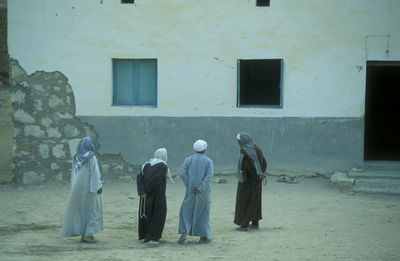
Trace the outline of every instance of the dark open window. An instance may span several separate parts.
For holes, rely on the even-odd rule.
[[[257,0],[256,5],[259,6],[269,6],[270,4],[270,0]]]
[[[126,4],[133,4],[134,2],[134,0],[121,0],[121,3]]]
[[[282,107],[282,83],[283,61],[282,59],[259,59],[255,60],[238,60],[238,91],[237,104],[239,107],[252,106]]]

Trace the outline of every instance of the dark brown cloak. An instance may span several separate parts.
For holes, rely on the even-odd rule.
[[[140,195],[146,192],[147,196],[143,203],[145,204],[143,216],[140,216],[141,211],[139,210],[138,230],[139,240],[144,239],[148,241],[151,240],[156,241],[161,238],[165,223],[167,211],[166,195],[166,179],[167,167],[164,163],[159,163],[152,166],[148,162],[143,169],[143,177],[137,179],[138,193]]]
[[[242,168],[244,182],[238,182],[236,200],[235,211],[234,224],[241,226],[247,226],[250,221],[258,222],[258,220],[262,219],[262,207],[261,203],[262,189],[262,181],[260,180],[255,167],[252,161],[245,151],[241,149],[241,153],[244,153]],[[267,167],[267,163],[263,155],[262,150],[258,146],[254,145],[260,165],[263,174],[265,172]]]

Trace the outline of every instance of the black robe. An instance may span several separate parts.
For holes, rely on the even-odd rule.
[[[167,166],[163,163],[159,163],[152,166],[148,162],[143,169],[143,175],[140,173],[137,180],[137,190],[139,195],[147,194],[147,198],[140,197],[139,211],[138,228],[139,240],[144,239],[147,241],[151,240],[156,241],[161,238],[165,223],[167,210],[166,197],[165,193],[166,191],[166,180]]]
[[[255,167],[250,157],[248,157],[245,151],[241,150],[244,155],[242,166],[242,169],[244,182],[238,182],[236,200],[235,211],[234,224],[241,226],[247,226],[250,221],[257,222],[262,218],[261,195],[262,197],[262,182],[259,178]],[[260,165],[262,173],[265,173],[267,167],[267,163],[260,148],[254,145]]]

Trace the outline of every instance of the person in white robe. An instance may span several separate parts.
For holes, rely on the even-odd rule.
[[[186,194],[181,206],[179,217],[179,226],[178,233],[182,235],[177,242],[181,244],[184,243],[188,235],[200,237],[199,243],[206,243],[210,242],[210,225],[209,220],[211,200],[211,195],[210,182],[213,176],[213,163],[211,159],[204,154],[208,144],[203,140],[199,140],[194,143],[193,147],[196,152],[195,154],[186,158],[182,166],[180,175],[186,187]]]
[[[103,217],[101,196],[102,188],[101,176],[98,165],[96,156],[94,154],[94,149],[91,137],[83,137],[80,141],[77,147],[77,151],[73,156],[72,162],[71,185],[71,191],[64,218],[62,228],[62,237],[68,237],[81,236],[81,242],[95,242],[94,235],[95,234],[103,231]]]

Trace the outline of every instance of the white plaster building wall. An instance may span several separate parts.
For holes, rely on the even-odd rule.
[[[18,60],[29,74],[37,70],[59,71],[66,75],[75,93],[77,115],[88,116],[213,116],[296,117],[362,117],[364,113],[365,73],[366,60],[400,60],[400,0],[339,0],[335,1],[313,0],[271,0],[271,7],[256,7],[255,0],[175,0],[171,1],[149,0],[136,0],[134,5],[120,4],[120,0],[13,0],[8,2],[8,44],[10,56]],[[237,59],[267,59],[284,58],[283,89],[283,109],[236,108],[237,70]],[[158,58],[158,108],[131,106],[112,106],[112,58]],[[390,34],[389,55],[385,55],[387,37],[369,37],[366,42],[366,35],[384,35]],[[356,66],[364,66],[360,71]]]

